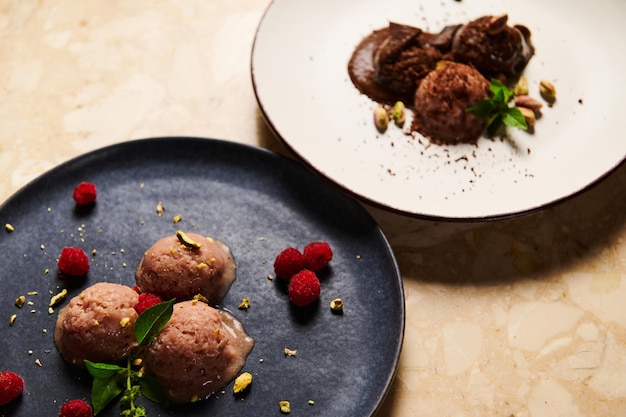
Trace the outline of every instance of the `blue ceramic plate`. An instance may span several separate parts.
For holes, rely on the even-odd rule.
[[[0,409],[0,416],[28,417],[55,414],[66,399],[90,398],[91,378],[87,373],[63,362],[52,343],[56,314],[47,311],[51,297],[65,287],[70,291],[64,305],[84,288],[100,280],[134,285],[134,271],[144,251],[158,239],[179,229],[210,235],[226,242],[232,249],[238,268],[237,278],[221,306],[235,314],[256,343],[244,366],[255,378],[246,396],[235,398],[231,383],[211,398],[194,404],[167,409],[142,399],[149,416],[207,416],[280,415],[278,401],[290,400],[293,415],[349,417],[370,416],[378,409],[394,376],[402,343],[405,316],[402,281],[389,244],[369,214],[360,206],[296,162],[261,149],[220,140],[185,138],[157,138],[128,142],[91,152],[53,169],[22,189],[0,207],[0,223],[14,225],[14,232],[0,231],[0,252],[5,260],[0,271],[2,290],[0,296],[0,368],[13,370],[23,376],[27,388],[20,399]],[[275,255],[286,246],[303,247],[307,242],[327,240],[335,252],[330,267],[321,275],[322,291],[320,302],[306,309],[293,308],[279,279],[271,279]],[[72,285],[58,277],[56,258],[64,246],[81,246],[92,258],[88,276]],[[99,199],[90,210],[77,211],[71,194],[76,184],[82,180],[96,183]],[[343,298],[346,310],[340,315],[331,313],[328,302],[335,297]],[[117,402],[99,415],[116,417],[121,413]],[[238,304],[247,295],[251,301],[250,310],[238,310]],[[20,309],[13,303],[20,294],[26,296],[26,304]],[[165,214],[157,217],[156,206],[159,201],[165,206]],[[297,350],[297,357],[286,357],[284,348]],[[174,225],[173,216],[182,214],[182,220]],[[12,314],[17,314],[12,327],[7,324]]]

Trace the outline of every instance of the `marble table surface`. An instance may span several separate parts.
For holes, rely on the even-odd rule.
[[[404,278],[406,308],[406,332],[398,372],[378,416],[434,416],[567,417],[626,416],[626,166],[622,166],[597,186],[554,207],[525,217],[481,223],[441,222],[411,218],[367,206],[392,245]],[[289,150],[269,131],[257,106],[250,77],[250,56],[255,30],[270,0],[162,0],[102,1],[0,0],[0,203],[34,178],[70,158],[107,145],[134,139],[161,136],[195,136],[225,139],[260,146],[289,156]]]

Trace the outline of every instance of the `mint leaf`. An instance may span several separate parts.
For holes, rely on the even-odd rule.
[[[95,378],[93,381],[91,396],[91,402],[94,409],[94,415],[97,415],[101,411],[112,401],[123,392],[123,388],[120,385],[115,375],[109,378]]]
[[[112,364],[100,363],[95,363],[85,359],[84,362],[87,369],[91,376],[97,379],[107,379],[112,377],[116,375],[120,371],[125,369],[117,365]]]
[[[528,127],[524,117],[519,109],[515,108],[509,108],[503,116],[502,120],[504,124],[511,127],[515,127],[520,128],[524,130],[528,130]]]
[[[485,118],[489,117],[494,113],[496,109],[494,101],[490,100],[483,100],[469,107],[467,111],[479,117]]]
[[[154,339],[169,320],[173,311],[173,305],[176,299],[171,299],[171,300],[160,303],[145,310],[136,320],[134,326],[134,331],[137,342],[140,345],[146,345],[152,342]]]
[[[496,79],[491,79],[489,88],[493,96],[481,101],[467,108],[466,111],[479,117],[489,119],[486,126],[486,131],[489,136],[494,136],[502,125],[519,128],[525,130],[529,129],[524,118],[519,109],[510,106],[509,103],[514,97],[514,92],[501,82]]]
[[[152,375],[143,374],[139,380],[139,384],[141,388],[141,392],[143,396],[154,402],[161,404],[167,403],[167,396],[165,390]]]
[[[141,417],[146,415],[145,408],[134,404],[142,395],[151,400],[157,402],[164,403],[167,397],[164,390],[153,377],[133,370],[132,365],[132,353],[126,357],[127,367],[122,367],[114,364],[96,363],[87,360],[83,361],[88,371],[93,378],[91,400],[95,416],[116,398],[121,396],[120,400],[123,408],[121,416]],[[149,308],[137,317],[133,328],[137,342],[140,346],[150,344],[169,320],[173,312],[173,305],[176,299],[172,299]]]

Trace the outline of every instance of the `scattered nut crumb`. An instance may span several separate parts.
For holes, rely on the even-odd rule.
[[[334,312],[339,312],[343,310],[344,306],[343,300],[340,298],[334,298],[330,303],[330,309]]]
[[[14,323],[17,316],[16,314],[12,314],[9,319],[9,326],[12,326]]]
[[[44,366],[43,365],[40,359],[38,357],[35,361],[35,364],[39,366],[40,367]]]
[[[204,295],[200,294],[196,294],[192,299],[193,302],[199,302],[197,301],[203,302],[207,304],[209,304],[208,300]]]
[[[246,310],[246,309],[250,308],[250,298],[246,296],[247,297],[244,297],[238,307],[240,309]]]
[[[292,350],[288,348],[285,348],[284,351],[284,353],[286,356],[290,356],[295,357],[297,354],[297,350]]]
[[[67,293],[67,289],[63,289],[57,294],[52,297],[50,303],[49,302],[49,307],[53,307],[63,300],[66,297]]]
[[[244,372],[237,377],[234,382],[233,388],[233,392],[236,394],[243,392],[252,382],[253,378],[252,376],[253,375],[248,372]]]
[[[162,216],[165,211],[165,208],[162,202],[160,201],[159,201],[156,206],[156,212],[159,217]]]
[[[290,402],[288,401],[279,401],[279,404],[280,410],[282,413],[289,414],[290,412]]]
[[[182,215],[180,214],[178,214],[174,216],[172,220],[174,224],[175,223],[179,223],[182,219]]]
[[[20,296],[16,298],[15,302],[15,306],[19,308],[22,308],[25,302],[25,297],[24,295],[20,295]]]
[[[308,399],[308,404],[312,406],[313,405],[315,404],[314,400],[310,399],[309,401]]]
[[[8,223],[6,223],[5,226],[5,230],[9,233],[13,232],[15,230],[14,226]]]

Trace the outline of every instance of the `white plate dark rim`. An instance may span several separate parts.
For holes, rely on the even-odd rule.
[[[528,214],[556,205],[585,191],[622,166],[626,157],[626,143],[619,134],[621,123],[620,109],[626,99],[626,86],[620,74],[626,70],[626,57],[612,52],[605,38],[626,34],[620,19],[626,15],[626,6],[605,0],[591,4],[578,2],[574,7],[564,1],[520,3],[510,0],[423,2],[400,0],[359,2],[355,0],[313,2],[274,0],[265,12],[255,36],[251,60],[251,76],[259,107],[270,127],[283,142],[310,167],[348,192],[374,206],[411,216],[436,220],[467,221],[495,220]],[[420,144],[397,131],[380,135],[372,128],[371,113],[374,103],[357,92],[347,76],[347,62],[354,47],[362,37],[392,21],[415,25],[433,31],[449,23],[464,22],[483,14],[509,13],[511,23],[522,23],[530,27],[538,51],[525,72],[533,90],[544,77],[557,85],[558,103],[544,112],[534,135],[511,130],[510,141],[480,140],[478,146],[437,147]],[[563,9],[568,8],[567,19],[563,19]],[[322,21],[325,30],[318,30]]]

